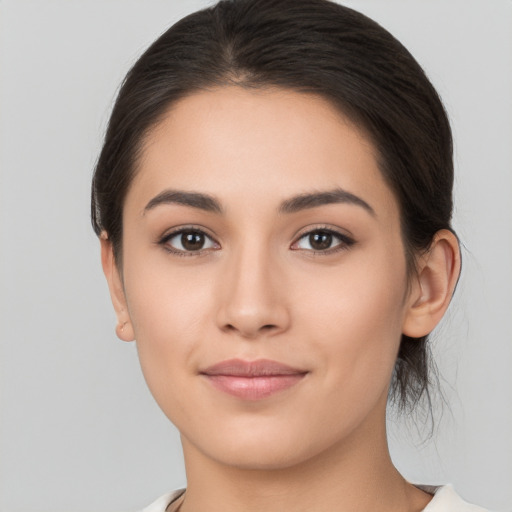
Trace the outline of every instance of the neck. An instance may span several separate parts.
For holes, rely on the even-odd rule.
[[[346,439],[312,458],[290,466],[268,469],[248,469],[230,466],[209,457],[199,451],[186,439],[182,439],[187,471],[187,493],[180,512],[206,511],[211,512],[254,512],[263,510],[270,512],[289,510],[296,512],[333,512],[378,510],[382,512],[422,511],[431,497],[406,482],[393,465],[389,454],[384,420],[376,427],[372,422],[357,429]]]

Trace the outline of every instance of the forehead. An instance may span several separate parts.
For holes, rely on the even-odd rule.
[[[136,175],[126,201],[142,203],[166,188],[200,190],[229,201],[243,203],[258,198],[260,206],[298,193],[340,187],[357,195],[363,195],[367,202],[376,204],[376,210],[395,201],[378,168],[374,147],[366,136],[328,101],[317,96],[281,89],[263,89],[251,90],[231,86],[196,93],[186,97],[173,105],[160,123],[149,132],[144,144]]]

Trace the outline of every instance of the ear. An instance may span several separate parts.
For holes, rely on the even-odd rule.
[[[108,238],[107,232],[102,232],[100,236],[101,250],[101,258],[103,270],[108,284],[111,298],[117,317],[116,333],[119,339],[126,341],[132,341],[135,339],[134,332],[128,310],[123,283],[114,256],[112,243]]]
[[[440,321],[448,307],[458,280],[461,266],[460,251],[457,237],[449,230],[444,229],[437,232],[428,251],[417,260],[417,273],[414,278],[408,300],[408,305],[402,329],[403,334],[414,338],[418,338],[429,334]]]

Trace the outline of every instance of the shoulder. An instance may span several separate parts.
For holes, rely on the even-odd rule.
[[[140,512],[172,512],[174,509],[174,507],[168,508],[171,503],[175,503],[177,506],[179,502],[181,502],[180,498],[184,495],[185,489],[181,489],[168,493],[162,496]]]
[[[451,485],[447,485],[435,487],[431,486],[415,485],[419,488],[429,493],[434,495],[431,501],[423,511],[424,512],[490,512],[485,509],[469,503],[465,501],[459,496]]]

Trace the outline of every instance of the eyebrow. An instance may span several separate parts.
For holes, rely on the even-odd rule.
[[[368,203],[359,197],[341,188],[321,192],[307,193],[301,194],[284,201],[279,208],[279,213],[283,213],[288,214],[297,212],[306,209],[314,208],[323,205],[340,203],[349,204],[361,207],[375,217],[375,211]]]
[[[203,193],[174,190],[165,190],[150,200],[144,209],[144,213],[160,205],[167,204],[179,204],[199,209],[210,212],[222,214],[223,210],[219,201],[212,196]]]
[[[359,197],[341,188],[337,188],[325,191],[299,194],[282,202],[277,211],[281,214],[289,214],[329,204],[350,204],[361,207],[375,217],[375,211],[368,203]],[[214,197],[210,195],[198,192],[167,189],[162,192],[150,200],[144,209],[144,213],[160,205],[171,204],[179,204],[222,215],[224,211],[220,202]]]

